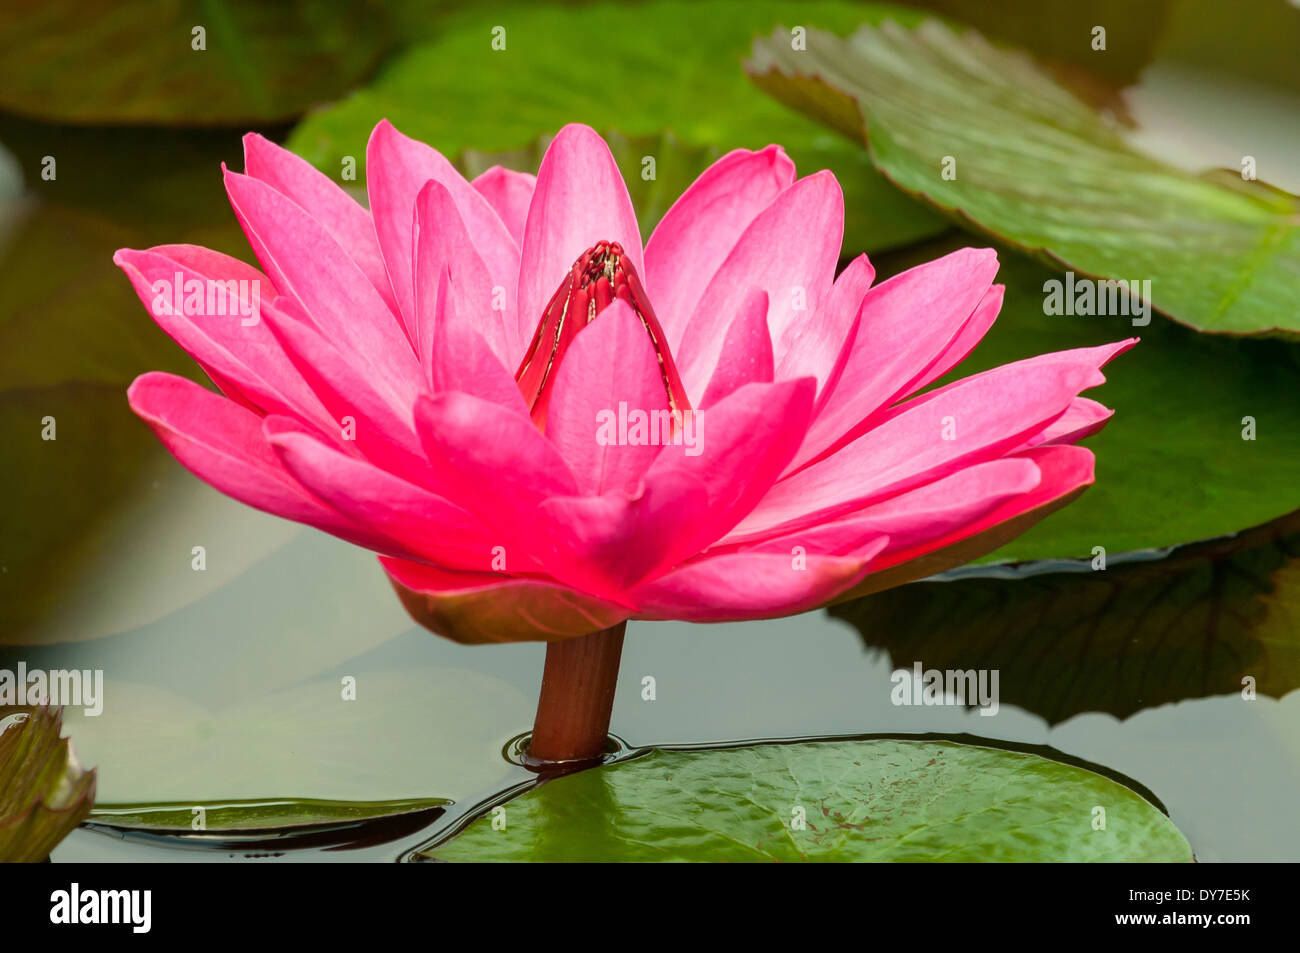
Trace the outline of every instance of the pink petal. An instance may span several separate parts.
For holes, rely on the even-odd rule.
[[[369,548],[374,541],[370,534],[315,499],[288,473],[264,439],[262,430],[263,418],[189,380],[159,371],[138,376],[128,390],[129,405],[150,427],[182,465],[219,491],[259,510],[316,527]]]
[[[646,246],[644,284],[668,340],[670,349],[676,352],[687,323],[710,281],[752,220],[795,180],[795,167],[781,148],[774,145],[757,152],[738,148],[717,160],[694,181],[662,218]]]
[[[492,541],[486,530],[464,510],[428,491],[321,442],[287,417],[268,416],[262,429],[287,470],[312,493],[337,512],[381,538],[381,545],[371,547],[382,553],[433,562],[453,569],[485,569],[490,566]]]
[[[1043,445],[1059,445],[1072,444],[1096,433],[1102,429],[1114,411],[1097,402],[1087,398],[1076,397],[1070,404],[1065,413],[1054,421],[1041,432],[1030,438],[1021,449]]]
[[[285,296],[263,309],[265,321],[289,358],[327,410],[330,434],[340,437],[350,418],[355,437],[354,450],[382,468],[398,474],[418,474],[428,470],[428,464],[414,429],[412,407],[418,390],[406,382],[373,377],[364,373],[334,347],[310,322],[294,299]]]
[[[539,534],[544,548],[539,556],[549,575],[586,592],[620,601],[627,599],[623,592],[642,579],[667,569],[695,551],[681,527],[702,520],[708,508],[708,492],[696,478],[681,472],[667,472],[637,488],[633,493],[618,488],[600,496],[552,497],[541,504]]]
[[[373,130],[367,148],[367,187],[377,238],[396,300],[404,316],[415,314],[413,225],[417,196],[430,179],[441,183],[451,195],[472,240],[495,285],[505,289],[509,313],[514,314],[515,302],[508,299],[518,279],[519,255],[517,243],[489,202],[435,149],[400,133],[386,120],[381,120]]]
[[[675,354],[688,395],[703,394],[719,358],[725,333],[752,287],[767,291],[769,298],[768,325],[772,340],[780,344],[788,327],[817,313],[827,298],[833,282],[843,231],[843,196],[833,174],[825,170],[794,183],[753,219],[699,296]]]
[[[857,511],[839,519],[768,537],[728,540],[728,549],[789,552],[793,545],[802,546],[805,552],[827,555],[846,555],[863,539],[889,535],[889,544],[885,552],[910,547],[924,540],[937,538],[971,525],[1008,499],[1029,492],[1041,481],[1038,468],[1028,458],[998,459],[966,468],[944,478]]]
[[[327,176],[298,156],[255,133],[244,135],[245,174],[266,183],[316,218],[358,266],[393,311],[397,310],[369,212]]]
[[[316,219],[263,182],[225,170],[229,199],[257,256],[282,292],[295,296],[316,326],[351,358],[375,374],[397,375],[415,380],[419,368],[406,334],[399,322],[354,261]]]
[[[694,441],[694,448],[685,438],[682,446],[665,447],[645,476],[650,483],[668,471],[684,472],[701,482],[708,492],[709,506],[707,516],[694,526],[682,527],[698,550],[728,532],[767,493],[798,447],[811,413],[815,383],[810,377],[791,381],[745,385],[707,410],[695,413],[694,430],[685,432]]]
[[[835,281],[823,306],[807,320],[795,321],[789,325],[777,350],[781,357],[775,371],[778,379],[812,375],[818,380],[819,389],[825,386],[832,376],[853,324],[874,278],[875,271],[865,255],[860,255],[849,264]]]
[[[113,261],[125,272],[149,313],[166,333],[194,358],[225,393],[248,409],[261,413],[287,413],[328,427],[330,418],[261,317],[275,293],[270,281],[258,271],[238,260],[193,246],[162,246],[146,251],[123,249],[116,251]],[[203,290],[201,307],[193,314],[175,314],[173,291],[179,278],[181,289],[193,281]],[[220,286],[224,290],[226,281],[242,282],[250,297],[237,305],[208,298],[207,290]],[[257,312],[245,318],[241,312],[252,308],[251,294],[255,288],[260,299]]]
[[[774,378],[774,358],[767,322],[769,304],[767,293],[759,288],[750,292],[728,330],[719,360],[700,405],[700,409],[707,409],[747,383],[771,383]]]
[[[797,469],[857,435],[853,429],[897,395],[940,355],[966,324],[992,282],[997,268],[996,254],[990,249],[964,249],[906,271],[870,289],[862,302],[862,314],[852,348],[833,386],[828,386],[819,401],[819,409],[808,436],[791,469]]]
[[[952,340],[924,370],[886,400],[887,405],[923,389],[950,371],[971,353],[992,326],[1000,311],[1004,299],[1005,285],[993,284],[984,294],[972,314],[968,317]]]
[[[660,451],[669,425],[667,394],[657,356],[643,324],[626,303],[617,299],[576,335],[559,367],[546,420],[546,435],[567,462],[582,494],[599,494],[612,489],[632,489]],[[626,437],[646,440],[642,443],[619,442],[621,421],[633,421],[635,414],[648,419],[645,428],[628,427]]]
[[[869,571],[871,559],[888,541],[881,536],[852,557],[755,553],[740,553],[702,557],[631,591],[639,608],[636,619],[677,619],[695,622],[725,622],[778,617],[818,608],[857,584]]]
[[[437,180],[430,180],[421,190],[416,202],[415,313],[416,339],[422,364],[427,368],[431,364],[437,314],[442,307],[455,311],[461,323],[478,332],[502,365],[515,363],[524,346],[518,337],[516,319],[503,294],[494,294],[494,279],[474,244],[449,190]],[[449,274],[449,297],[439,298],[439,282],[444,274]]]
[[[644,272],[641,240],[636,218],[624,181],[604,140],[589,127],[572,124],[563,127],[549,146],[541,163],[525,229],[519,277],[519,319],[522,339],[529,342],[546,305],[582,253],[602,240],[619,243],[639,274]]]
[[[874,569],[880,571],[907,564],[921,557],[933,555],[940,558],[946,550],[978,541],[983,534],[993,534],[1000,527],[1050,505],[1054,502],[1091,484],[1094,478],[1094,458],[1092,453],[1084,448],[1072,446],[1040,447],[1023,451],[1007,460],[1024,460],[1033,463],[1039,471],[1039,480],[1033,488],[1010,497],[972,521],[950,528],[941,535],[921,538],[909,545],[896,547],[891,545],[881,556]],[[944,560],[946,564],[926,571],[925,576],[967,562],[977,554],[973,551],[956,561]],[[1006,542],[1006,538],[998,538],[995,542],[978,548],[988,552]],[[1021,526],[1010,538],[1020,534],[1026,527]]]
[[[965,466],[1001,456],[1063,414],[1077,392],[1105,382],[1099,367],[1135,343],[1133,339],[1110,345],[1048,354],[990,370],[935,390],[891,410],[876,427],[817,463],[781,480],[737,529],[737,538],[757,535],[788,524],[790,529],[833,519],[873,502],[940,478]],[[954,439],[943,436],[951,426]]]
[[[415,409],[417,430],[432,466],[429,488],[466,509],[497,535],[515,565],[523,566],[532,551],[543,543],[535,534],[534,512],[550,496],[577,495],[577,483],[555,446],[534,427],[529,417],[490,402],[456,391],[418,398]]]
[[[526,218],[537,180],[535,175],[514,171],[498,165],[490,168],[471,181],[471,185],[483,196],[496,212],[517,244],[522,246]]]
[[[434,322],[430,361],[430,382],[434,392],[459,391],[484,399],[527,417],[529,410],[515,381],[476,328],[463,299],[456,295],[449,274],[443,271],[437,294],[437,316]]]
[[[585,635],[614,625],[628,617],[630,610],[550,581],[486,573],[454,573],[418,563],[381,557],[381,561],[405,607],[415,621],[443,636],[465,644],[501,643],[523,641],[554,641]]]

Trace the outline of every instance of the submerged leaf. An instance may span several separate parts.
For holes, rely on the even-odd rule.
[[[1081,712],[1102,711],[1121,717],[1165,703],[1242,691],[1247,679],[1256,692],[1279,698],[1300,686],[1300,512],[1228,539],[1183,546],[1163,558],[1133,556],[1109,562],[1047,563],[1020,571],[979,570],[979,575],[958,574],[949,580],[915,583],[831,608],[831,614],[855,626],[868,646],[886,649],[897,667],[910,669],[919,661],[924,669],[999,671],[1001,703],[1020,705],[1055,724]]]

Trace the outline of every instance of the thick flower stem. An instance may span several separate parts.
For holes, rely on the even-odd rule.
[[[600,757],[605,748],[622,652],[626,621],[588,635],[548,644],[539,703],[527,754],[530,761],[541,764],[592,760]]]

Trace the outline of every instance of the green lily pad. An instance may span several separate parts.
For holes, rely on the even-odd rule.
[[[44,860],[53,848],[88,815],[95,799],[96,773],[82,769],[67,738],[61,738],[61,713],[45,706],[31,707],[0,706],[0,862],[34,862]]]
[[[1191,861],[1188,843],[1165,814],[1132,790],[1098,773],[1023,752],[932,741],[871,740],[763,745],[731,749],[656,750],[630,760],[548,781],[505,804],[503,811],[478,818],[454,838],[426,850],[424,857],[447,861],[613,861],[804,862],[867,861]]]
[[[360,822],[427,813],[452,804],[445,798],[430,798],[364,802],[305,799],[231,800],[227,802],[119,804],[98,806],[91,812],[90,822],[123,830],[168,833],[248,834],[271,832],[286,832],[354,825]],[[202,826],[195,827],[200,817]]]
[[[216,0],[189,0],[161,5],[144,0],[124,0],[107,9],[92,0],[56,0],[40,4],[6,4],[0,22],[0,109],[49,121],[83,123],[156,123],[221,126],[294,118],[316,102],[334,98],[365,77],[377,62],[389,40],[389,28],[383,5],[299,0],[270,4],[245,4]],[[193,31],[203,28],[202,44]]]
[[[389,62],[374,82],[334,106],[308,114],[292,134],[288,146],[336,177],[346,156],[363,166],[367,139],[376,121],[386,117],[404,132],[454,157],[469,148],[498,152],[525,148],[574,120],[633,138],[672,133],[688,154],[654,153],[659,168],[680,163],[692,177],[710,156],[689,149],[759,148],[774,142],[784,145],[803,175],[826,167],[835,171],[847,195],[846,252],[896,247],[937,233],[943,220],[888,185],[872,168],[864,150],[822,130],[817,123],[774,104],[747,84],[739,64],[754,37],[797,15],[800,25],[815,24],[846,33],[864,20],[878,21],[886,12],[915,20],[918,15],[888,7],[823,0],[794,7],[769,0],[751,3],[660,1],[647,3],[599,3],[568,7],[507,7],[448,16],[437,39],[415,45]],[[630,186],[641,180],[640,156],[622,168]],[[504,29],[505,50],[493,50],[494,28]],[[655,224],[653,210],[638,208],[644,228]],[[534,172],[536,165],[525,160],[517,167]]]
[[[999,365],[1058,350],[1098,345],[1137,335],[1140,343],[1105,367],[1107,383],[1084,394],[1116,410],[1103,430],[1082,443],[1096,455],[1096,482],[1081,496],[981,562],[1012,562],[1057,558],[1092,558],[1093,547],[1103,546],[1108,554],[1165,547],[1222,536],[1268,522],[1300,508],[1300,404],[1294,397],[1300,370],[1300,346],[1287,342],[1198,334],[1180,326],[1154,319],[1145,327],[1132,327],[1129,318],[1044,315],[1044,283],[1063,276],[1000,248],[998,281],[1007,287],[1001,315],[972,355],[936,385]],[[978,239],[962,236],[900,254],[872,258],[881,275],[888,275],[962,245],[981,244]]]
[[[956,573],[944,581],[918,582],[830,608],[830,614],[855,626],[868,647],[887,649],[895,665],[910,671],[918,661],[925,670],[998,670],[1000,702],[1021,706],[1055,724],[1083,712],[1104,711],[1121,718],[1154,706],[1217,694],[1243,694],[1247,685],[1257,694],[1280,698],[1300,686],[1300,517],[1298,513],[1231,538],[1183,546],[1163,558],[1120,558],[1095,571],[1091,564],[1038,563],[1021,572]]]
[[[1082,275],[1151,282],[1143,296],[1168,317],[1198,330],[1241,335],[1300,332],[1295,296],[1300,282],[1300,199],[1257,183],[1199,177],[1170,168],[1127,147],[1116,129],[1022,54],[996,48],[974,31],[957,32],[933,20],[911,30],[895,23],[863,27],[847,41],[825,31],[810,31],[806,51],[792,51],[782,31],[758,42],[747,67],[757,84],[782,100],[801,107],[868,147],[877,168],[899,187],[961,221]]]

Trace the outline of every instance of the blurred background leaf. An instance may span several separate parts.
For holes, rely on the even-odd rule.
[[[121,562],[121,537],[91,558],[119,513],[113,510],[134,488],[147,487],[168,455],[128,408],[124,389],[137,374],[156,368],[205,380],[195,363],[155,325],[111,258],[116,249],[179,242],[202,244],[245,259],[251,256],[220,185],[220,163],[242,166],[238,134],[157,130],[93,130],[62,127],[0,117],[0,135],[26,188],[8,196],[9,232],[0,249],[0,420],[10,464],[0,468],[0,490],[7,500],[0,537],[0,643],[56,637],[41,621],[86,597],[86,580]],[[54,417],[56,440],[42,440],[45,417]],[[48,155],[53,161],[54,179],[41,176]]]
[[[918,660],[924,669],[999,670],[1000,702],[1021,706],[1055,724],[1082,712],[1102,711],[1123,718],[1145,708],[1211,695],[1241,693],[1247,675],[1259,694],[1280,698],[1300,686],[1300,512],[1224,540],[1184,545],[1160,559],[1124,557],[1095,572],[1089,562],[1036,564],[1017,570],[956,571],[943,579],[904,586],[830,608],[830,614],[855,626],[868,648],[886,650],[895,666],[910,670]]]
[[[469,148],[496,152],[525,149],[569,122],[585,122],[600,131],[635,138],[671,133],[685,149],[726,151],[739,147],[760,148],[774,142],[784,145],[803,175],[830,167],[847,193],[846,253],[894,247],[941,231],[942,220],[888,184],[872,167],[864,150],[827,132],[816,123],[754,93],[739,66],[754,37],[785,21],[787,26],[816,24],[846,32],[864,20],[913,15],[909,11],[869,4],[824,0],[794,6],[769,0],[751,2],[656,0],[648,3],[595,3],[579,7],[507,6],[446,17],[435,40],[413,46],[387,63],[373,82],[329,108],[309,114],[291,135],[288,146],[336,178],[347,155],[363,168],[366,143],[374,124],[387,117],[402,131],[454,157]],[[506,50],[492,50],[493,27],[504,27]],[[699,152],[692,174],[702,168],[706,153]],[[536,171],[523,155],[518,167]],[[666,165],[679,160],[660,156],[656,161]],[[646,215],[642,227],[653,226],[655,219]]]
[[[211,126],[253,124],[293,118],[314,104],[334,98],[362,80],[376,65],[390,41],[390,20],[385,5],[377,0],[283,0],[273,3],[238,0],[131,0],[107,4],[91,0],[51,0],[37,4],[6,3],[0,16],[0,108],[19,115],[67,123],[125,123]],[[204,50],[194,49],[196,26],[204,29]]]

